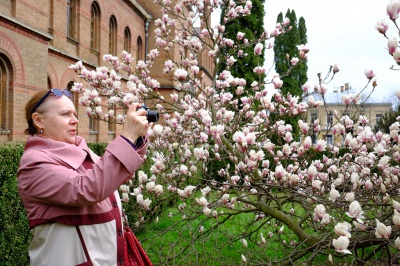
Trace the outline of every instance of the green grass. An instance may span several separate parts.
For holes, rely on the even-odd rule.
[[[290,240],[298,241],[297,237],[284,225],[284,234],[278,236],[277,232],[282,225],[271,219],[268,223],[268,217],[256,222],[254,213],[250,212],[228,217],[228,213],[220,214],[216,219],[200,214],[196,217],[183,217],[186,210],[180,211],[174,206],[163,210],[159,216],[158,222],[154,221],[150,222],[137,234],[149,256],[155,265],[208,265],[212,266],[227,265],[280,265],[271,261],[284,261],[292,254],[294,246],[290,245]],[[313,255],[314,250],[295,262],[293,265],[320,265],[327,264],[328,254],[339,255],[333,250],[324,250],[324,254]],[[353,255],[334,257],[334,265],[355,265],[356,259]],[[285,204],[283,208],[287,213],[291,208],[295,208],[295,215],[302,217],[308,211],[295,204]],[[364,248],[364,254],[376,253],[371,260],[384,260],[387,256],[380,251],[372,252],[376,247]],[[311,226],[304,229],[309,235],[317,234]],[[267,243],[263,245],[256,243],[261,240],[260,233],[266,238]],[[247,264],[243,263],[241,259],[242,253],[247,257]],[[248,247],[244,247],[240,240],[242,238],[246,239]],[[272,238],[267,238],[269,231],[274,234]],[[199,232],[200,226],[204,226],[204,232]],[[187,206],[193,206],[188,199]],[[235,207],[239,210],[243,205]],[[361,255],[359,250],[359,257],[366,257]],[[197,210],[201,212],[201,207]]]
[[[155,221],[145,226],[145,229],[138,233],[138,237],[144,240],[143,244],[154,264],[159,265],[242,265],[241,254],[245,255],[250,265],[256,262],[263,262],[266,266],[273,260],[287,258],[291,249],[283,244],[283,240],[290,244],[290,239],[295,239],[294,235],[285,227],[284,234],[278,237],[277,232],[281,225],[275,225],[272,221],[269,225],[265,221],[254,222],[254,213],[245,213],[227,220],[222,224],[217,224],[215,219],[206,219],[203,215],[192,221],[183,219],[181,214],[176,208],[170,208],[162,213],[157,224]],[[262,232],[267,241],[267,245],[257,245],[260,240],[260,233],[244,236],[248,244],[246,249],[240,241],[241,235],[261,226],[260,232]],[[326,257],[319,257],[315,260],[319,262],[326,262]],[[273,232],[275,236],[271,239],[267,238],[268,232]],[[205,231],[201,234],[199,231],[200,226],[204,226]],[[224,217],[222,214],[219,218],[220,223]],[[172,217],[168,217],[169,213],[172,213]],[[198,241],[193,242],[194,238]]]

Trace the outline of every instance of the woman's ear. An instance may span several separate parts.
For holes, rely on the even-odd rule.
[[[41,129],[43,128],[42,117],[36,112],[32,114],[32,118],[34,126],[37,128]]]

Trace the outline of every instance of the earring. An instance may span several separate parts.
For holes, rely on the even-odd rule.
[[[43,129],[40,129],[39,133],[43,133]]]

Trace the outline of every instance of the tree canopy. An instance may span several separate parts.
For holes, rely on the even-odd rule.
[[[275,68],[277,73],[281,75],[285,74],[291,66],[290,59],[298,56],[298,50],[297,46],[303,44],[307,44],[307,31],[305,19],[302,16],[297,22],[296,11],[288,9],[286,13],[286,16],[290,21],[291,30],[275,40],[274,51]],[[282,94],[291,93],[292,95],[301,96],[302,92],[301,87],[307,80],[307,60],[303,61],[300,61],[292,71],[288,75],[281,78],[283,81],[283,85],[281,89]],[[277,22],[280,23],[284,20],[282,12],[277,16]]]

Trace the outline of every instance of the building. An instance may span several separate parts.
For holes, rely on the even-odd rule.
[[[0,2],[0,142],[9,141],[25,140],[24,130],[27,126],[24,111],[25,104],[32,95],[41,90],[52,88],[70,88],[74,82],[80,81],[79,77],[68,67],[80,60],[88,69],[94,69],[98,66],[103,65],[102,56],[108,54],[118,55],[123,50],[130,52],[135,59],[134,64],[139,60],[145,60],[146,53],[151,49],[156,48],[154,33],[154,20],[161,16],[161,8],[152,1],[140,0],[68,0],[64,1],[54,0],[6,0]],[[79,123],[78,133],[89,141],[94,142],[106,142],[112,140],[123,126],[98,121],[87,117],[85,113],[85,107],[78,106],[78,95],[74,95],[74,102],[77,107]],[[176,85],[169,77],[161,75],[164,63],[156,63],[151,73],[161,84],[160,93],[166,97],[171,93],[176,92]],[[203,68],[204,77],[203,86],[207,83],[210,76],[209,72]],[[166,55],[162,54],[158,60],[165,60]],[[198,58],[204,63],[207,58]]]
[[[313,141],[320,139],[325,139],[328,144],[341,144],[343,140],[342,136],[334,138],[332,131],[333,126],[338,123],[339,120],[346,115],[351,118],[354,122],[353,128],[347,130],[354,133],[359,125],[356,123],[360,115],[365,116],[369,122],[369,126],[373,129],[376,124],[382,117],[384,113],[392,110],[392,102],[383,102],[375,101],[370,98],[365,100],[361,94],[360,96],[360,101],[356,104],[351,104],[346,107],[342,100],[342,96],[348,96],[356,94],[349,85],[347,82],[345,85],[340,87],[340,90],[334,90],[333,92],[324,94],[325,105],[315,108],[309,108],[307,115],[307,122],[311,125],[314,120],[318,119],[320,123],[321,129],[319,133],[315,135]],[[322,100],[320,93],[312,96],[317,100]],[[338,113],[335,117],[334,110]]]

